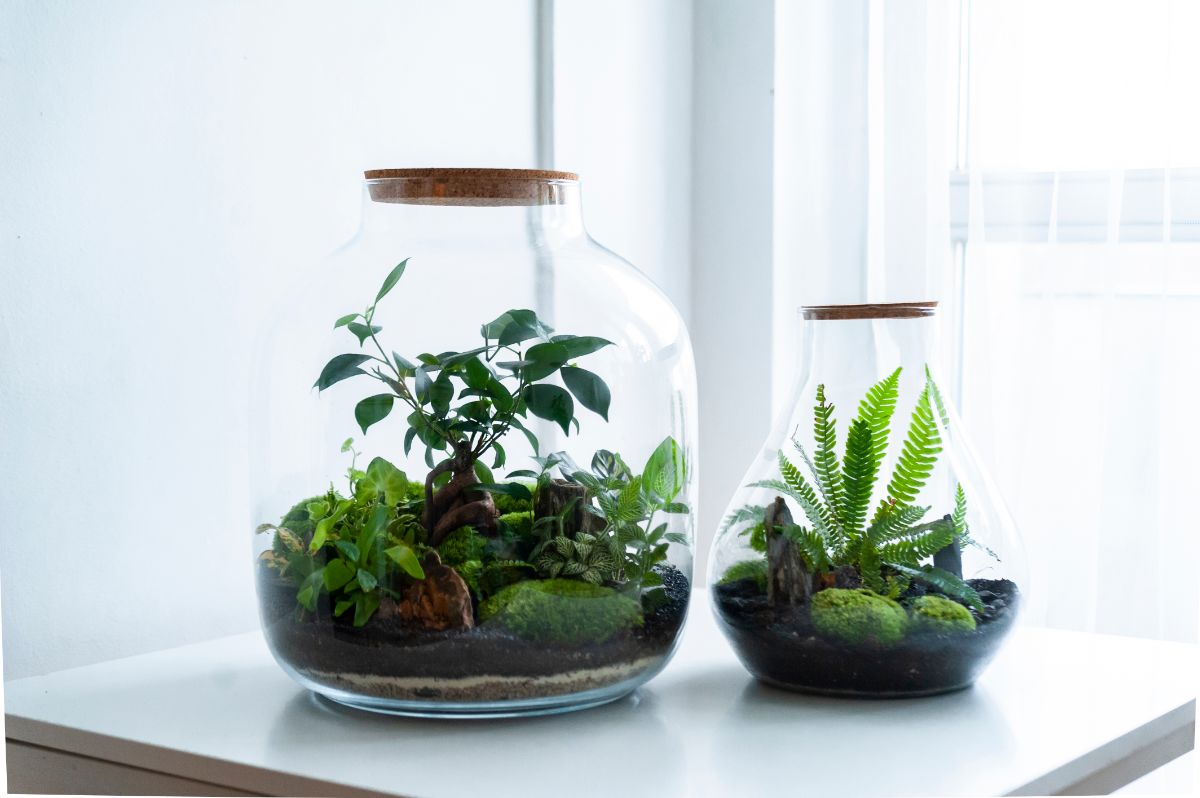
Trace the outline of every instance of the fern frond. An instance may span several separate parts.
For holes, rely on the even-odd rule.
[[[930,394],[927,386],[922,392],[914,409],[907,437],[887,489],[888,496],[898,504],[907,505],[914,501],[930,475],[941,451],[941,439],[937,430],[930,404]]]
[[[882,462],[886,451],[890,434],[890,422],[896,406],[899,394],[898,385],[902,368],[898,367],[894,372],[871,387],[859,404],[857,420],[865,421],[871,430],[873,451],[877,460]]]
[[[877,548],[867,545],[860,545],[857,564],[859,572],[865,586],[874,592],[883,593],[885,589],[885,584],[881,573],[882,561]],[[865,537],[861,543],[865,544]]]
[[[961,483],[957,483],[955,497],[955,507],[951,517],[956,537],[959,538],[960,542],[966,543],[970,542],[966,520],[967,506],[965,492]]]
[[[929,391],[942,423],[943,429],[948,429],[950,425],[948,413],[944,402],[940,390],[933,379],[928,364],[925,369],[927,388]]]
[[[833,417],[834,406],[826,401],[824,385],[817,385],[814,413],[814,438],[816,445],[813,459],[809,461],[807,454],[801,450],[818,486],[835,521],[840,525],[845,523],[842,505],[844,494],[844,489],[840,467],[836,452],[837,446],[836,421]]]
[[[735,510],[730,512],[723,521],[719,531],[722,535],[736,524],[752,522],[761,522],[763,518],[763,514],[765,510],[764,506],[745,505]]]
[[[941,519],[896,533],[888,542],[878,547],[879,558],[886,562],[896,562],[916,566],[921,560],[931,556],[952,543],[954,538],[953,526]]]
[[[842,522],[847,539],[855,539],[862,533],[868,507],[881,462],[876,458],[870,426],[866,420],[856,419],[851,425],[847,438],[845,459],[843,465],[844,500],[842,510]]]
[[[819,534],[802,526],[791,524],[782,526],[782,534],[797,545],[811,571],[817,572],[829,570],[830,562],[825,542]]]
[[[867,531],[866,539],[877,545],[887,542],[910,532],[912,527],[921,520],[930,508],[917,506],[897,507],[892,505],[884,504]]]
[[[965,582],[950,572],[931,566],[913,567],[900,563],[888,563],[888,565],[900,573],[931,586],[947,596],[964,602],[978,611],[982,611],[984,606],[980,597],[976,591]]]

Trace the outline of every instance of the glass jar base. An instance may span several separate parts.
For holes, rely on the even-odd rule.
[[[797,684],[774,680],[768,677],[755,676],[759,682],[769,687],[796,693],[827,697],[870,700],[875,699],[897,699],[929,697],[967,690],[973,686],[974,680],[962,684],[922,689],[890,691],[878,691],[842,688],[829,688],[811,685]]]

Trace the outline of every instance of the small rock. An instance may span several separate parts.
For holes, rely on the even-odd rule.
[[[474,627],[474,620],[470,592],[464,581],[454,569],[441,563],[439,556],[434,550],[426,554],[422,564],[426,575],[424,579],[410,585],[396,609],[402,619],[427,630],[468,629]]]

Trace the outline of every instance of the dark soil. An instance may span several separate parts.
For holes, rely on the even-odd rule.
[[[430,631],[408,628],[400,621],[370,622],[358,629],[344,619],[334,619],[327,603],[318,605],[316,613],[301,613],[295,599],[295,589],[264,568],[258,572],[258,588],[262,626],[271,648],[277,657],[307,678],[330,687],[403,700],[497,701],[534,698],[602,687],[656,669],[671,651],[685,616],[690,586],[686,577],[672,566],[657,566],[665,588],[665,599],[645,608],[644,624],[600,644],[562,645],[532,642],[519,638],[498,624],[488,623],[462,631]]]
[[[927,695],[960,689],[971,685],[994,655],[1015,621],[1020,595],[1016,585],[1010,581],[974,579],[967,582],[978,591],[985,604],[983,613],[975,613],[977,627],[974,631],[951,634],[911,632],[897,644],[885,646],[871,644],[853,645],[830,641],[815,634],[807,605],[773,608],[751,579],[714,587],[713,594],[720,624],[747,669],[759,680],[775,686],[798,691],[870,697],[893,697]]]

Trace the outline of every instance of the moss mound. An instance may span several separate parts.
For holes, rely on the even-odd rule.
[[[973,631],[976,629],[976,621],[967,608],[956,602],[944,597],[933,595],[925,595],[914,600],[910,605],[913,627],[920,630],[944,634],[949,634]]]
[[[495,620],[520,637],[538,642],[576,645],[603,642],[632,627],[642,623],[641,609],[638,602],[611,589],[573,580],[552,579],[523,581],[505,588],[481,604],[479,608],[482,621]]]
[[[488,542],[488,538],[480,534],[472,526],[463,526],[449,533],[437,547],[440,558],[444,564],[456,567],[470,561],[481,561]]]
[[[816,631],[824,637],[841,642],[851,644],[873,643],[881,645],[894,644],[904,637],[908,616],[904,609],[897,602],[865,589],[848,589],[830,588],[818,592],[812,597],[811,618]]]
[[[326,500],[324,495],[319,495],[302,500],[291,508],[282,519],[279,525],[291,531],[302,539],[307,541],[312,536],[315,526],[314,522],[310,520],[310,514],[307,507],[309,503]]]
[[[527,538],[532,535],[533,521],[533,514],[531,510],[529,511],[518,511],[505,513],[499,516],[499,521],[508,526],[515,535],[520,538]]]
[[[494,493],[492,497],[498,513],[502,515],[514,513],[525,513],[532,512],[533,509],[531,500],[518,498],[504,494],[498,493]],[[535,487],[532,482],[525,482],[516,480],[531,490]]]
[[[736,563],[728,568],[717,584],[725,585],[748,579],[752,579],[760,591],[766,592],[767,586],[767,562],[765,558],[759,558]]]

